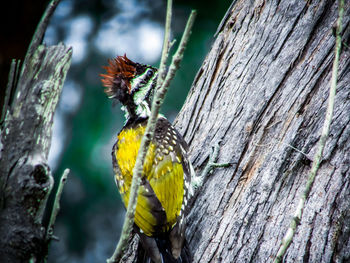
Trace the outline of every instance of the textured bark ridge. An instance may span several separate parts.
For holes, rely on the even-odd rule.
[[[42,225],[42,216],[46,205],[46,201],[52,187],[53,181],[47,161],[48,152],[50,147],[53,116],[70,63],[71,55],[71,49],[61,45],[48,47],[41,45],[29,52],[15,90],[13,99],[9,106],[4,108],[6,115],[1,127],[0,192],[0,262],[28,262],[31,257],[35,262],[42,256],[46,256],[45,247],[45,229]]]
[[[324,120],[334,56],[335,37],[331,34],[337,18],[337,4],[333,1],[241,1],[235,3],[229,12],[212,47],[199,72],[184,106],[175,122],[177,128],[190,145],[190,155],[195,167],[204,167],[212,144],[222,138],[219,162],[233,162],[232,168],[217,170],[209,177],[197,196],[188,220],[187,237],[195,262],[272,262],[287,228],[305,184]],[[349,48],[343,48],[340,60],[338,84],[334,114],[321,165],[295,237],[285,257],[283,262],[350,262],[350,59]],[[342,34],[344,42],[349,43],[350,27],[350,2],[346,0]]]

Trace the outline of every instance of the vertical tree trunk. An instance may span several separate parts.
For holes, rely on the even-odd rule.
[[[53,184],[53,180],[47,162],[48,152],[50,147],[53,116],[68,68],[70,64],[71,54],[71,49],[61,45],[49,47],[39,46],[23,73],[18,83],[13,102],[7,112],[1,131],[1,140],[2,144],[0,166],[1,205],[0,209],[0,257],[3,262],[19,262],[28,261],[31,256],[42,255],[45,239],[45,231],[41,221],[47,198]]]
[[[72,50],[62,44],[55,46],[48,47],[40,45],[50,16],[59,2],[54,0],[49,6],[39,26],[28,51],[21,72],[16,71],[20,76],[16,82],[15,63],[10,74],[6,100],[3,109],[3,118],[0,133],[0,247],[0,261],[13,263],[20,262],[36,262],[47,255],[46,229],[42,224],[42,218],[48,196],[54,183],[47,161],[51,140],[53,117],[56,107],[71,60]]]
[[[337,20],[338,6],[334,1],[286,1],[242,1],[237,1],[228,14],[212,48],[198,73],[186,102],[176,121],[176,126],[190,145],[190,155],[195,167],[203,167],[210,153],[210,145],[222,138],[219,162],[233,162],[232,168],[216,170],[208,179],[196,198],[188,220],[187,237],[196,262],[272,262],[289,224],[307,179],[325,115],[334,54],[335,38],[331,32]],[[350,57],[349,48],[344,48],[341,54],[338,83],[334,114],[320,169],[305,208],[303,216],[293,241],[285,257],[285,262],[350,262]],[[350,27],[350,2],[346,0],[343,27],[343,41],[349,43]]]

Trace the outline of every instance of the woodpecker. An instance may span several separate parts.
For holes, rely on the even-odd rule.
[[[179,133],[164,116],[158,115],[154,137],[150,144],[145,160],[138,197],[134,222],[134,230],[139,236],[143,251],[139,253],[138,262],[190,262],[190,256],[185,246],[185,223],[188,202],[194,191],[195,173],[187,155],[187,144]],[[151,103],[158,75],[157,69],[151,66],[133,62],[124,55],[108,60],[109,65],[104,67],[106,74],[100,74],[102,83],[105,88],[105,92],[110,99],[116,99],[121,103],[126,119],[124,126],[118,135],[112,150],[112,160],[116,183],[124,204],[127,208],[134,166],[140,145],[150,113]]]

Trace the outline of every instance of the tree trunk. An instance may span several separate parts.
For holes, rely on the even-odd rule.
[[[43,243],[45,243],[45,230],[41,223],[47,199],[53,184],[53,179],[47,162],[48,152],[50,147],[53,116],[68,68],[70,64],[71,50],[62,45],[49,47],[39,46],[33,57],[18,83],[14,100],[8,110],[1,131],[1,140],[2,144],[0,165],[1,177],[0,246],[0,257],[3,262],[20,262],[27,261],[34,255],[42,255]]]
[[[271,1],[248,1],[240,0],[233,3],[219,28],[219,33],[209,53],[195,79],[189,95],[175,122],[176,127],[190,145],[190,157],[198,172],[203,168],[211,151],[211,146],[222,139],[219,162],[232,162],[232,167],[217,169],[207,180],[195,198],[187,223],[186,237],[193,255],[193,262],[272,262],[275,258],[282,239],[289,226],[298,202],[307,180],[325,116],[334,56],[335,38],[332,33],[338,14],[338,5],[333,1],[301,1],[297,0]],[[333,120],[320,167],[295,236],[284,258],[284,262],[350,262],[350,54],[349,49],[344,47],[340,59],[338,85]],[[342,35],[343,41],[349,43],[350,27],[350,2],[346,0]],[[133,239],[123,262],[132,262],[137,239]]]
[[[72,50],[62,45],[48,47],[40,45],[49,19],[58,1],[52,1],[37,30],[27,54],[17,84],[15,74],[15,62],[10,73],[7,97],[3,110],[3,117],[0,133],[0,255],[0,261],[13,263],[20,262],[36,262],[47,255],[47,247],[46,230],[42,223],[42,218],[48,196],[54,182],[47,162],[48,152],[50,147],[53,118],[56,107],[70,63]]]
[[[333,1],[242,1],[236,2],[228,13],[212,48],[198,73],[186,102],[174,124],[190,145],[190,156],[195,167],[203,167],[210,153],[210,146],[222,138],[219,162],[233,162],[232,168],[218,169],[209,177],[196,198],[188,220],[187,236],[193,256],[193,262],[272,262],[291,220],[307,179],[325,116],[334,55],[335,37],[331,34],[338,15],[338,5]],[[340,59],[338,85],[333,118],[321,165],[295,236],[284,258],[284,262],[350,262],[350,58],[349,48],[343,48]],[[346,0],[342,36],[344,42],[349,42],[350,28],[350,2]]]

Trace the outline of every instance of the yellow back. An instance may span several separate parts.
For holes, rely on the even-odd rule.
[[[166,232],[170,230],[175,224],[180,212],[184,193],[184,173],[180,153],[171,148],[172,151],[165,151],[160,149],[160,145],[153,141],[150,145],[144,165],[143,176],[149,183],[166,214],[166,220],[165,224],[159,225],[159,219],[157,220],[154,209],[155,205],[154,201],[150,196],[149,190],[142,185],[140,186],[135,215],[135,224],[148,236],[154,236],[156,229]],[[121,131],[118,137],[117,147],[115,147],[114,155],[119,169],[115,169],[116,173],[115,177],[118,183],[119,190],[126,208],[128,203],[133,171],[142,137],[145,131],[145,125],[140,124],[132,128],[127,128]]]

